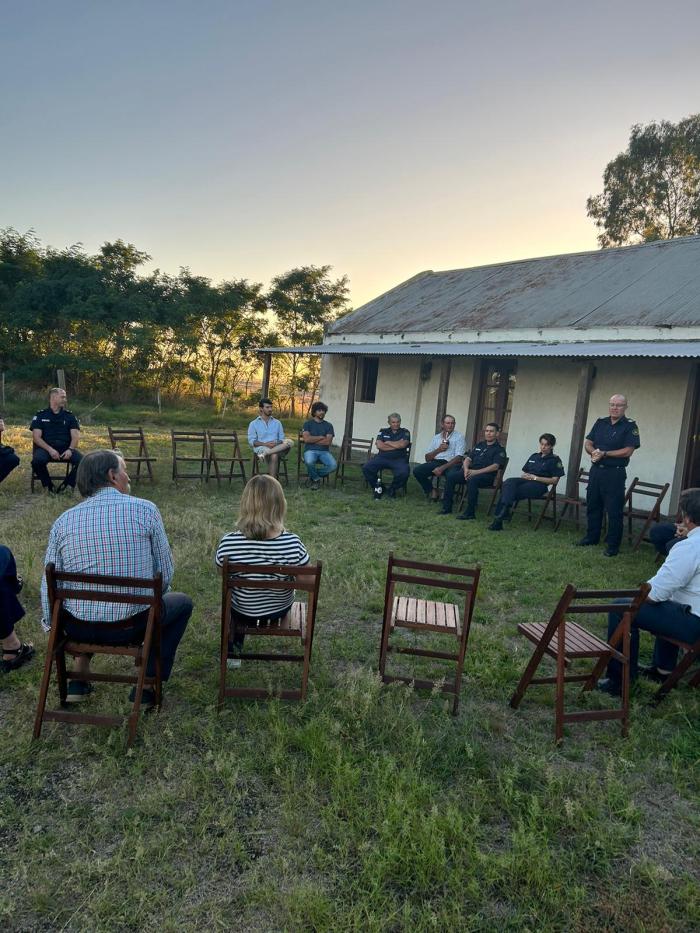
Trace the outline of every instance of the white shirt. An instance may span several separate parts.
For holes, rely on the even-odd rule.
[[[449,461],[457,457],[464,456],[466,448],[466,442],[464,436],[456,430],[447,436],[448,446],[447,450],[440,453],[437,459],[442,459]],[[443,440],[443,431],[434,436],[426,453],[430,453],[436,450],[441,444]]]
[[[655,602],[670,601],[689,606],[692,614],[700,617],[700,526],[689,531],[687,537],[674,545],[660,569],[649,581],[651,588],[649,599]]]

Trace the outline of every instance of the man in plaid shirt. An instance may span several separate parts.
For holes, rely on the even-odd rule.
[[[77,484],[84,500],[57,518],[50,533],[44,564],[54,563],[58,571],[149,578],[161,572],[164,591],[169,587],[173,574],[172,556],[159,509],[150,501],[129,495],[129,478],[124,460],[113,451],[99,450],[85,455],[78,468]],[[67,633],[76,639],[106,644],[135,644],[143,637],[148,611],[137,605],[66,600],[64,607],[67,614],[65,625]],[[183,635],[193,608],[192,600],[183,593],[166,592],[163,597],[161,617],[161,656],[163,681],[169,678],[178,645]],[[68,702],[80,702],[92,692],[92,685],[86,681],[72,680],[68,687]],[[91,624],[124,621],[132,618],[134,626],[111,633]],[[50,619],[50,610],[45,577],[40,588],[45,621]],[[76,671],[89,674],[90,656],[82,655],[76,659]],[[142,706],[152,706],[155,701],[154,690],[144,690]],[[156,675],[153,656],[148,659],[147,676]]]

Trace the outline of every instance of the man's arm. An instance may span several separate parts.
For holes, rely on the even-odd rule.
[[[458,465],[462,462],[462,456],[456,456],[444,464],[437,467],[433,470],[433,475],[437,476],[441,475],[451,468]]]
[[[495,463],[480,469],[471,469],[469,468],[465,469],[465,475],[476,476],[493,472],[497,472],[500,468],[500,464]]]
[[[78,448],[80,440],[80,429],[71,428],[70,433],[70,441],[69,448],[61,455],[60,459],[65,460],[71,459],[73,450]]]
[[[58,460],[60,456],[57,450],[44,441],[42,435],[42,431],[39,427],[32,430],[33,441],[34,445],[48,452],[51,458],[55,460]]]
[[[695,575],[697,570],[697,560],[695,556],[695,550],[691,541],[685,539],[674,546],[657,572],[649,581],[651,588],[648,598],[649,602],[660,602],[671,600],[677,590],[684,588]]]
[[[431,462],[437,458],[440,458],[441,454],[448,450],[449,446],[449,443],[443,439],[441,435],[436,435],[433,439],[432,443],[435,444],[439,437],[439,442],[436,446],[425,453],[425,462]]]
[[[251,421],[248,427],[247,435],[248,443],[251,448],[256,446],[260,446],[256,443],[257,433],[255,427],[255,422]]]
[[[60,559],[60,552],[58,546],[58,538],[55,523],[50,532],[44,562],[44,568],[50,563],[54,563],[57,570],[62,570],[62,563]],[[51,621],[51,615],[46,577],[45,572],[42,575],[40,591],[43,619],[47,627],[50,627]]]
[[[629,458],[633,453],[636,448],[632,446],[627,446],[616,450],[608,451],[603,451],[596,449],[589,451],[591,458],[594,462],[598,462],[604,459],[615,458]]]

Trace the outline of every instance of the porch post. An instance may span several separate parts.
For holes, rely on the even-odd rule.
[[[441,430],[442,419],[445,415],[448,397],[451,371],[451,357],[447,357],[442,362],[440,380],[437,401],[435,424],[436,433]]]
[[[263,373],[261,391],[261,397],[265,398],[269,397],[269,391],[271,368],[272,355],[269,351],[263,354]]]
[[[578,474],[582,455],[592,380],[594,368],[592,362],[584,362],[580,368],[577,397],[573,420],[570,449],[567,472],[566,496],[571,497],[578,496]]]
[[[345,418],[344,437],[349,438],[353,437],[354,405],[356,390],[357,366],[357,356],[354,355],[349,358],[349,371]]]

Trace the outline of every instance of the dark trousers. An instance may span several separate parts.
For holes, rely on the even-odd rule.
[[[287,609],[269,614],[254,617],[245,615],[232,608],[231,611],[231,633],[235,626],[264,628],[283,619],[290,612],[291,606]],[[228,647],[229,651],[239,651],[243,646],[245,638],[245,633],[237,632],[234,637],[230,635]]]
[[[599,542],[602,528],[603,512],[607,513],[608,527],[606,542],[609,549],[619,549],[623,533],[623,513],[626,472],[624,468],[604,467],[592,464],[586,497],[587,511],[587,540],[595,544]]]
[[[44,488],[51,488],[53,484],[48,471],[48,463],[61,464],[66,461],[56,461],[51,458],[47,451],[42,448],[35,448],[33,453],[32,462],[32,467],[36,475]],[[79,464],[82,458],[82,454],[78,451],[74,449],[70,461],[70,470],[65,481],[66,485],[71,487],[75,487],[75,475]],[[56,448],[62,455],[68,447],[62,450]]]
[[[511,510],[515,502],[526,499],[534,499],[543,498],[547,492],[547,486],[536,481],[526,480],[522,478],[510,478],[503,483],[500,498],[495,513],[495,517],[500,517]]]
[[[432,490],[432,481],[433,471],[437,468],[443,465],[449,461],[442,459],[435,459],[415,466],[413,470],[413,475],[420,485],[426,495],[429,495]]]
[[[163,680],[168,680],[175,658],[176,650],[185,631],[193,609],[192,599],[183,593],[173,592],[163,595],[161,615],[161,664]],[[111,645],[133,645],[142,643],[147,621],[148,610],[132,616],[133,622],[128,628],[109,630],[109,623],[94,625],[89,622],[78,620],[67,614],[65,629],[68,635],[80,641],[92,641],[96,644]],[[155,676],[155,658],[152,650],[148,659],[146,674],[150,677]]]
[[[659,554],[665,557],[676,543],[682,539],[676,536],[676,528],[675,523],[667,522],[661,522],[651,526],[649,530],[649,537],[653,545]]]
[[[676,666],[679,649],[662,636],[667,636],[693,643],[700,637],[700,617],[691,614],[687,607],[672,601],[666,601],[658,603],[644,602],[634,620],[631,631],[630,660],[630,679],[636,678],[638,672],[639,630],[645,630],[656,636],[653,654],[652,663],[655,667],[669,671]],[[608,677],[617,682],[621,681],[621,664],[616,660],[610,660],[607,670]],[[608,639],[613,634],[622,617],[622,613],[610,613],[608,619]]]
[[[496,476],[495,471],[470,478],[466,484],[466,506],[463,514],[474,514],[477,505],[480,488],[492,487]],[[452,511],[455,487],[465,484],[462,465],[451,468],[445,474],[445,486],[443,496],[443,511]]]
[[[0,483],[20,464],[20,460],[11,447],[7,446],[0,446]]]
[[[405,486],[410,473],[410,469],[408,461],[404,459],[396,459],[379,454],[371,458],[362,468],[363,475],[370,486],[375,486],[379,472],[383,470],[391,470],[393,479],[390,489],[396,491]]]

